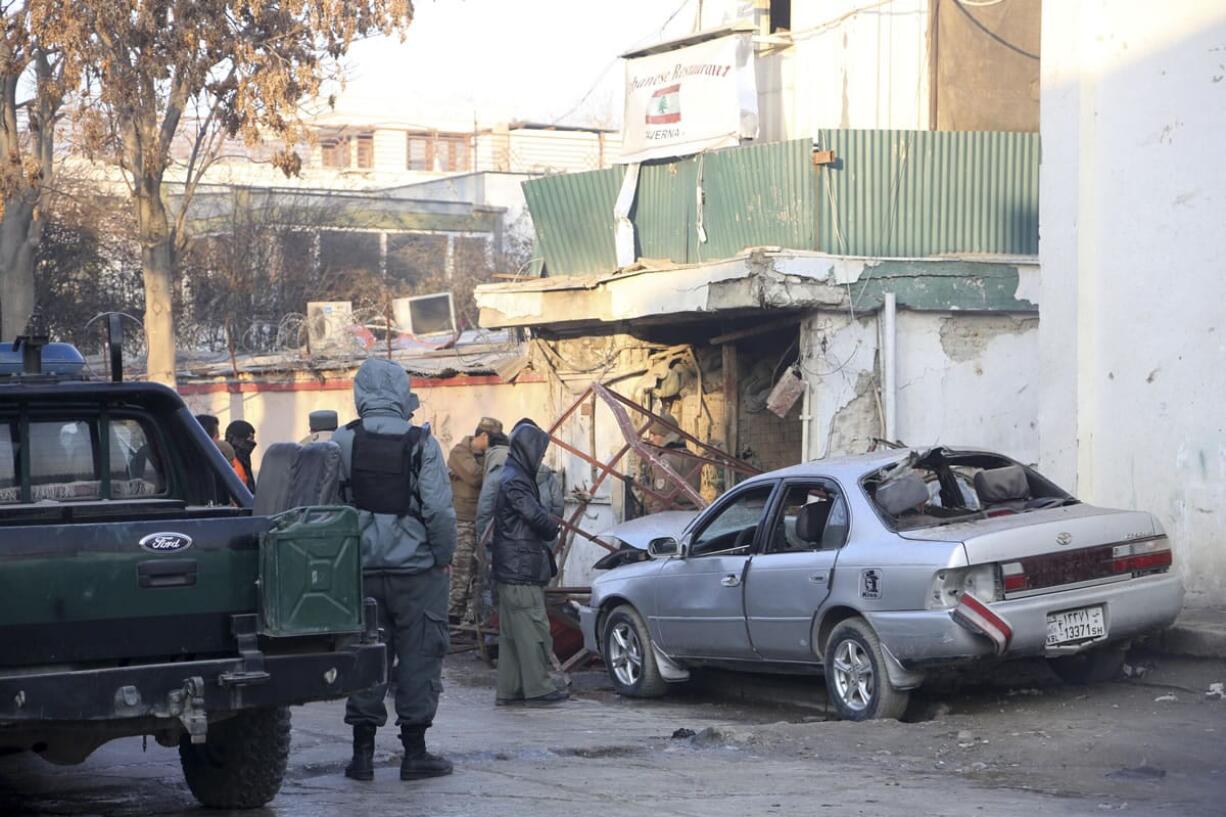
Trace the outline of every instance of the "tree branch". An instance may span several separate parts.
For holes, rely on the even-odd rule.
[[[193,144],[187,167],[187,181],[192,184],[193,170],[196,164],[203,135],[210,128],[215,117],[220,103],[218,102],[210,106],[208,114]],[[222,85],[227,85],[234,79],[237,68],[232,66]],[[199,175],[203,176],[203,170]]]
[[[38,91],[36,108],[39,128],[36,140],[37,156],[44,183],[51,181],[54,170],[54,150],[55,118],[63,101],[63,92],[54,84],[54,70],[46,51],[39,49],[35,52],[34,61]]]
[[[175,70],[175,75],[172,81],[171,87],[156,146],[157,155],[163,159],[169,155],[170,146],[178,127],[184,110],[191,96],[191,90],[190,83],[186,77],[188,73],[186,66],[180,65]]]

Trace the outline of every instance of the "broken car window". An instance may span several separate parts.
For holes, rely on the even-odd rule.
[[[1076,500],[1033,470],[998,455],[979,452],[957,452],[939,448],[920,454],[912,454],[908,459],[874,472],[863,480],[864,488],[886,520],[897,530],[909,530],[1059,506]]]

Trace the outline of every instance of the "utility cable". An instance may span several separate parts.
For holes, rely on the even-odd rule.
[[[596,91],[608,73],[617,63],[621,58],[615,55],[601,70],[592,84],[579,100],[565,112],[551,122],[549,126],[555,126],[579,109]],[[680,4],[660,26],[653,31],[658,35],[665,29],[689,3],[691,0],[683,0]],[[640,38],[637,42],[641,42],[645,38]]]
[[[1025,50],[1006,40],[995,32],[988,28],[969,11],[967,6],[973,6],[992,5],[988,3],[968,3],[957,0],[954,5],[975,27],[1002,46],[1024,57],[1038,61],[1041,59],[1039,55]]]

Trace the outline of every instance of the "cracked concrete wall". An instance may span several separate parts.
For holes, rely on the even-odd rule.
[[[897,326],[898,358],[897,436],[905,443],[917,446],[943,443],[995,449],[1030,464],[1038,461],[1037,405],[1038,395],[1038,320],[1032,316],[899,310]],[[804,322],[804,372],[811,387],[810,458],[866,451],[883,432],[879,391],[879,312],[852,318],[848,312],[819,312]]]
[[[849,308],[858,313],[870,313],[880,308],[884,292],[894,292],[900,308],[935,311],[964,310],[1036,314],[1040,279],[1035,264],[947,259],[877,259],[842,257],[810,252],[758,249],[740,256],[699,265],[628,272],[599,279],[548,279],[509,284],[485,284],[474,292],[484,327],[590,325],[735,310],[782,308]]]
[[[1039,459],[1037,423],[1039,381],[1038,348],[1038,318],[979,314],[938,314],[900,311],[898,315],[898,434],[908,444],[942,443],[997,450],[1030,465]]]
[[[877,407],[876,388],[877,321],[873,313],[853,318],[847,310],[816,313],[802,324],[802,370],[811,390],[810,432],[808,459],[869,450],[872,437],[881,435],[881,422]]]
[[[849,399],[831,418],[825,443],[832,454],[857,452],[868,450],[873,438],[882,436],[875,377],[873,373],[866,371],[859,371]]]
[[[992,315],[944,317],[940,322],[939,334],[942,348],[951,360],[957,362],[965,362],[975,359],[983,350],[986,337],[1007,334],[1020,334],[1038,329],[1038,318],[1030,316]]]

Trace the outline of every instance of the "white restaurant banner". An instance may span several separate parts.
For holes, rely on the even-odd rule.
[[[629,59],[626,63],[624,137],[620,162],[629,163],[690,155],[706,150],[738,145],[741,138],[756,138],[758,130],[757,98],[751,33],[744,32],[661,53]]]

